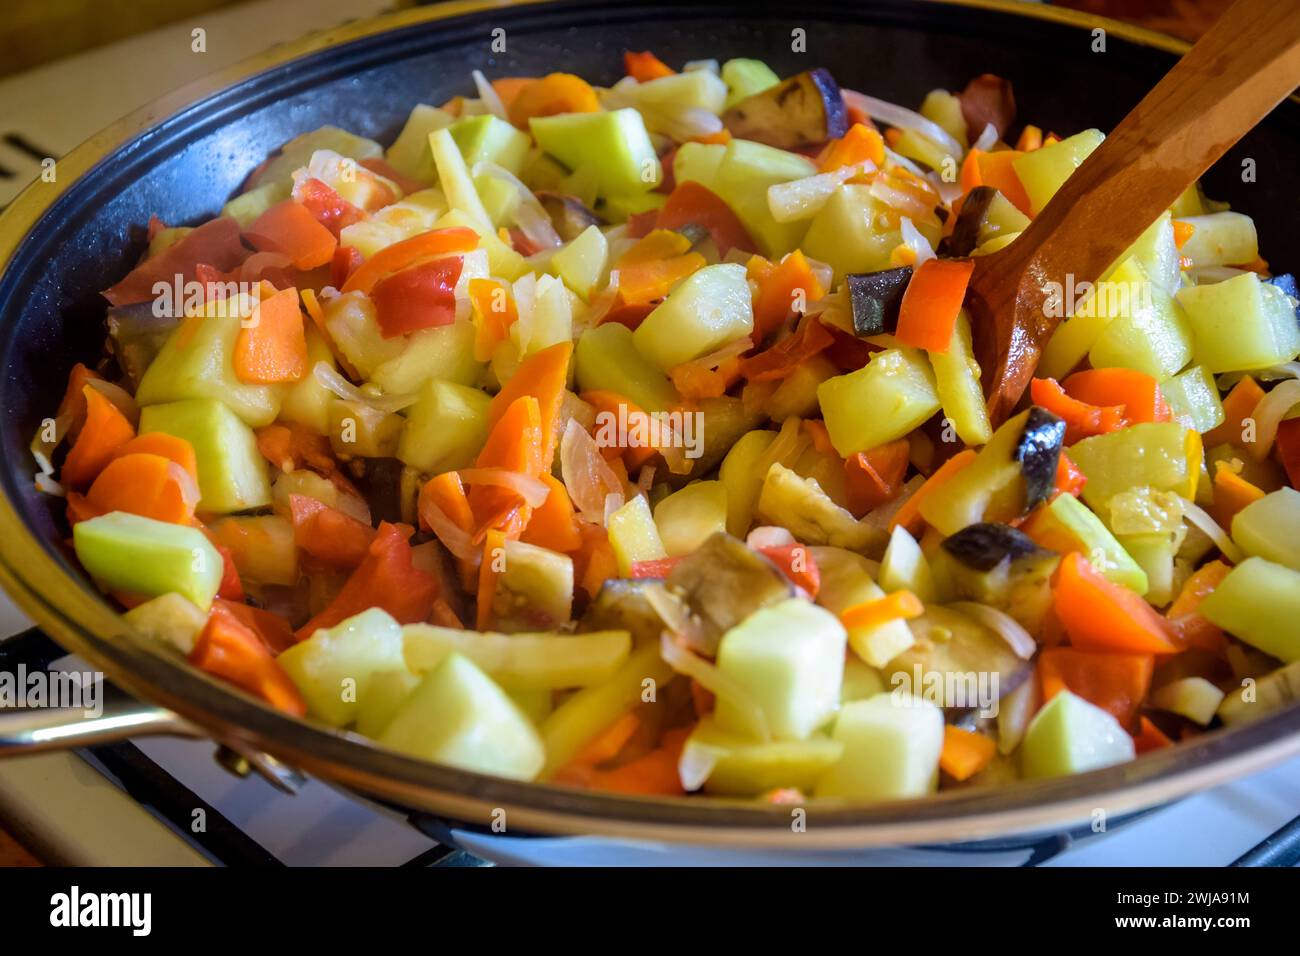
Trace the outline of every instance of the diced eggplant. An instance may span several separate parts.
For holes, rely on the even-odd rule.
[[[848,128],[847,112],[839,86],[827,70],[816,68],[793,76],[770,88],[741,100],[722,114],[723,123],[733,136],[788,150],[815,145],[843,136]]]
[[[1025,485],[1025,512],[1029,511],[1049,498],[1055,486],[1057,470],[1066,428],[1064,421],[1038,406],[1031,406],[1014,458],[1019,462]]]
[[[406,520],[403,504],[402,474],[405,466],[398,458],[358,458],[349,464],[358,488],[370,505],[373,519],[377,521],[400,522]]]
[[[565,242],[570,242],[592,225],[603,226],[605,221],[576,197],[563,193],[542,190],[535,194],[548,214],[556,231]]]
[[[1004,136],[1014,122],[1016,114],[1016,105],[1011,82],[992,74],[983,74],[972,79],[959,95],[963,117],[966,121],[968,138],[971,143],[975,142],[990,123],[994,126],[1000,139]]]
[[[1021,532],[1004,525],[982,523],[967,527],[944,540],[933,564],[934,573],[942,578],[955,596],[979,602],[1002,610],[1032,633],[1039,631],[1051,602],[1051,577],[1059,563],[1060,556],[1054,552],[1041,548]]]
[[[963,564],[978,571],[990,571],[1005,560],[1014,561],[1043,549],[1022,532],[1005,524],[985,522],[969,526],[943,540],[941,547]]]
[[[854,330],[857,335],[863,337],[893,333],[896,329],[900,305],[913,271],[911,265],[870,273],[849,274],[844,277],[849,291]]]
[[[715,649],[724,634],[756,611],[794,596],[793,586],[775,564],[737,539],[723,532],[717,532],[708,538],[698,549],[675,566],[665,582],[684,599],[700,621],[702,649]]]
[[[626,630],[631,633],[636,647],[658,640],[664,628],[664,621],[647,595],[649,589],[662,586],[660,581],[635,579],[608,579],[590,603],[578,623],[578,632],[583,633],[610,630]]]
[[[1247,697],[1240,688],[1233,688],[1221,701],[1217,713],[1224,724],[1233,726],[1253,722],[1294,704],[1300,699],[1300,660],[1279,668],[1256,681],[1254,695]]]
[[[981,185],[973,188],[964,198],[952,232],[946,241],[945,254],[958,257],[969,256],[979,244],[979,235],[992,201],[997,194],[997,190],[990,186]]]
[[[180,314],[171,314],[174,310],[165,310],[163,315],[155,314],[153,301],[109,308],[106,318],[110,349],[134,389],[138,387],[145,372],[180,321]]]
[[[992,709],[995,700],[1019,687],[1032,674],[1033,664],[1017,656],[1000,636],[961,612],[932,604],[923,615],[908,622],[915,638],[914,645],[890,661],[886,669],[891,688],[903,687],[942,706],[949,721],[962,716],[973,710]]]

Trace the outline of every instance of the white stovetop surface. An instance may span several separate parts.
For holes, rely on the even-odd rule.
[[[390,0],[259,0],[210,13],[0,81],[0,134],[16,131],[58,157],[98,129],[166,91],[231,64],[268,46],[387,8]],[[280,859],[295,864],[393,864],[406,862],[434,844],[400,821],[350,801],[314,780],[294,798],[281,795],[258,778],[237,779],[213,762],[211,743],[151,738],[137,742],[142,750]],[[59,753],[0,761],[0,817],[50,859],[87,864],[148,865],[206,865],[207,859],[78,755]],[[1300,760],[1246,780],[1239,781],[1165,809],[1123,831],[1066,852],[1052,864],[1101,865],[1225,865],[1298,813],[1300,806]],[[0,145],[0,163],[18,169],[18,178],[0,182],[0,206],[40,170],[37,162]],[[577,841],[544,851],[553,862],[592,863],[606,861],[608,848],[595,841]],[[28,625],[6,596],[0,595],[0,635],[13,634]],[[503,854],[523,863],[535,860],[542,844],[518,841]],[[206,29],[207,53],[191,51],[191,29]],[[676,862],[681,859],[650,848],[641,862]],[[123,64],[148,64],[148,69],[122,68]]]

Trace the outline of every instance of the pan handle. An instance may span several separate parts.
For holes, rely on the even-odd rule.
[[[113,743],[132,737],[151,735],[199,736],[198,729],[169,709],[135,700],[101,679],[92,707],[36,707],[13,706],[8,695],[0,696],[0,758],[21,754]],[[26,695],[31,677],[38,675],[44,681],[52,663],[66,653],[38,629],[33,629],[0,642],[0,680],[8,679],[14,697]]]

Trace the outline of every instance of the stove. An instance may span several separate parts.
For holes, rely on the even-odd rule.
[[[0,820],[46,862],[74,865],[263,865],[478,866],[488,857],[501,863],[595,865],[617,862],[649,865],[717,862],[710,850],[619,844],[595,838],[548,840],[456,834],[461,850],[434,840],[399,815],[344,795],[319,781],[309,779],[296,795],[283,794],[258,776],[236,777],[216,761],[212,742],[150,738],[94,750],[47,754],[0,761]],[[61,155],[121,115],[190,80],[222,68],[271,45],[390,8],[392,0],[259,0],[205,14],[0,81],[0,208],[40,173],[42,159]],[[1300,764],[1298,760],[1147,814],[1103,839],[1050,841],[1045,847],[990,856],[901,849],[870,854],[817,854],[806,859],[812,863],[980,863],[1094,866],[1225,866],[1247,855],[1295,866],[1299,852]],[[7,598],[0,594],[0,635],[17,634],[30,624]],[[193,29],[204,29],[206,53],[193,52]],[[772,858],[757,854],[733,862],[772,863]],[[121,68],[145,62],[148,70]]]

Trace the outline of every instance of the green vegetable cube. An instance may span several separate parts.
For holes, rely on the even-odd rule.
[[[297,382],[289,386],[284,396],[278,420],[300,424],[319,434],[326,434],[329,426],[329,403],[336,396],[316,378],[312,371],[318,363],[323,362],[330,368],[337,370],[337,364],[329,346],[313,325],[308,325],[306,329],[307,357],[307,373]]]
[[[666,371],[677,365],[703,356],[753,331],[753,311],[745,267],[734,263],[722,263],[701,268],[678,285],[660,305],[643,320],[632,336],[639,352],[660,369]]]
[[[765,473],[759,466],[760,460],[776,437],[776,432],[768,430],[755,430],[744,435],[729,449],[720,467],[719,478],[724,486],[727,506],[727,531],[735,537],[744,538],[752,524],[754,509],[764,483]]]
[[[932,416],[941,406],[934,375],[922,351],[901,347],[876,353],[862,369],[827,380],[818,388],[818,399],[833,446],[843,458],[878,446],[907,434]]]
[[[408,337],[405,348],[399,355],[378,365],[370,376],[370,380],[389,394],[397,395],[414,393],[427,383],[436,380],[463,385],[474,385],[479,379],[484,365],[474,359],[474,326],[470,320],[460,320],[448,325],[419,330]]]
[[[1135,752],[1132,738],[1111,714],[1067,690],[1060,690],[1040,709],[1028,726],[1021,747],[1021,766],[1025,777],[1040,778],[1070,775],[1120,763],[1133,759]]]
[[[162,432],[187,440],[193,448],[197,459],[200,496],[199,507],[202,511],[221,514],[263,507],[271,502],[271,490],[267,475],[267,463],[258,450],[254,433],[224,402],[212,399],[193,399],[143,407],[141,412],[139,433]]]
[[[1250,557],[1232,569],[1219,585],[1200,605],[1199,612],[1209,620],[1243,641],[1287,663],[1300,660],[1300,572],[1260,557]]]
[[[584,301],[589,301],[605,273],[608,256],[608,242],[598,226],[593,224],[586,229],[565,246],[556,252],[551,261],[553,271]]]
[[[639,408],[647,412],[666,411],[678,401],[676,391],[665,375],[642,355],[637,346],[631,330],[622,324],[609,322],[583,332],[575,349],[575,373],[580,391],[607,390],[625,397]]]
[[[1221,282],[1189,287],[1179,291],[1177,298],[1185,311],[1195,339],[1195,360],[1213,373],[1262,368],[1292,360],[1300,351],[1300,328],[1297,324],[1294,309],[1283,292],[1275,286],[1262,283],[1255,273],[1246,273]]]
[[[223,561],[216,549],[197,528],[163,522],[123,512],[112,513],[79,522],[73,528],[74,546],[78,559],[89,575],[108,589],[150,597],[176,592],[204,611],[210,607],[223,577]]]
[[[507,122],[489,114],[461,118],[450,124],[447,129],[461,151],[467,165],[471,167],[478,162],[491,162],[516,175],[520,172],[530,147],[528,136]]]
[[[833,267],[835,284],[842,282],[845,274],[871,272],[889,268],[891,251],[902,241],[899,229],[881,228],[879,218],[886,208],[870,195],[870,186],[846,184],[836,190],[812,220],[802,241],[795,240],[806,254]]]
[[[397,711],[378,741],[385,746],[418,757],[472,771],[525,780],[533,779],[542,770],[546,757],[541,739],[529,718],[495,682],[463,655],[451,653],[423,679]]]
[[[207,614],[191,601],[176,592],[167,592],[127,610],[123,617],[137,633],[186,655],[190,653],[207,622]]]
[[[1096,570],[1110,580],[1133,590],[1140,595],[1146,595],[1149,585],[1145,572],[1094,512],[1072,495],[1062,494],[1055,497],[1046,507],[1040,520],[1051,530],[1058,529],[1078,542],[1079,549]]]
[[[681,145],[674,156],[673,163],[674,180],[678,184],[689,181],[695,181],[712,190],[716,185],[717,172],[726,153],[726,145],[688,142]]]
[[[387,152],[386,159],[393,168],[407,176],[430,184],[436,181],[437,176],[429,146],[428,136],[431,132],[451,125],[456,120],[453,115],[439,108],[426,104],[417,104],[412,110],[402,130]]]
[[[1218,387],[1212,374],[1204,366],[1196,365],[1160,383],[1160,388],[1174,420],[1202,434],[1215,428],[1225,420],[1225,413]]]
[[[332,726],[341,727],[352,723],[358,712],[358,703],[368,692],[368,681],[374,673],[405,669],[401,626],[386,612],[378,608],[371,608],[332,627],[319,629],[312,636],[281,653],[277,660],[286,671],[305,700],[312,715]]]
[[[566,689],[600,684],[612,677],[628,661],[631,645],[630,632],[621,630],[599,631],[580,634],[479,632],[414,623],[404,629],[405,658],[409,669],[416,674],[424,674],[434,669],[451,653],[461,654],[472,661],[502,686],[510,690]]]
[[[728,501],[727,488],[722,480],[695,481],[669,495],[654,507],[654,519],[666,552],[669,557],[689,554],[715,532],[727,530],[727,511]]]
[[[722,64],[720,74],[728,89],[724,107],[729,108],[741,100],[764,91],[780,82],[780,78],[761,60],[746,58],[734,58]]]
[[[637,495],[610,515],[607,522],[608,536],[617,560],[621,577],[629,577],[634,563],[641,561],[660,559],[667,556],[645,495]]]
[[[885,591],[892,592],[905,589],[910,591],[927,604],[937,599],[936,585],[929,563],[917,542],[905,528],[897,526],[893,530],[881,562],[878,582]]]
[[[988,442],[993,433],[981,384],[981,369],[973,354],[971,331],[968,316],[964,310],[959,314],[947,351],[942,353],[932,352],[928,354],[935,376],[937,389],[945,414],[959,438],[967,445],[978,446]]]
[[[839,708],[846,642],[845,630],[835,615],[802,599],[792,598],[753,613],[721,638],[716,661],[719,671],[758,708],[772,738],[779,740],[805,740],[830,719]],[[746,706],[723,695],[719,696],[714,717],[719,727],[740,734],[753,734],[753,722]]]
[[[1060,141],[1019,156],[1011,163],[1030,200],[1032,209],[1035,215],[1040,212],[1065,181],[1100,144],[1105,137],[1098,129],[1088,129]]]
[[[1175,374],[1187,364],[1193,353],[1193,339],[1181,308],[1166,290],[1150,278],[1136,260],[1130,259],[1114,270],[1109,277],[1096,285],[1094,307],[1099,314],[1109,317],[1089,351],[1090,363],[1096,368],[1118,367],[1135,369],[1159,379]]]
[[[662,170],[641,116],[635,109],[626,108],[607,112],[576,113],[534,118],[530,120],[530,129],[540,148],[573,170],[589,167],[596,173],[599,194],[603,196],[645,193],[654,188],[662,179]]]
[[[818,797],[838,797],[859,800],[886,800],[919,797],[933,792],[937,785],[939,758],[943,747],[944,723],[942,711],[932,703],[907,694],[883,693],[866,699],[845,703],[835,723],[831,738],[845,746],[843,756],[817,783],[813,794]]]
[[[844,750],[843,743],[817,735],[804,741],[776,741],[757,743],[750,738],[721,729],[711,717],[701,720],[685,743],[680,763],[688,789],[694,789],[699,782],[688,778],[700,768],[709,768],[702,787],[706,792],[719,795],[756,796],[778,788],[797,788],[806,792],[811,790],[821,775],[839,759]]]
[[[1285,486],[1251,503],[1237,513],[1232,522],[1231,531],[1233,539],[1245,552],[1300,571],[1300,491]]]
[[[1199,472],[1191,470],[1199,461],[1199,437],[1177,422],[1138,424],[1125,429],[1084,439],[1069,448],[1069,457],[1088,478],[1081,496],[1097,514],[1108,515],[1109,500],[1118,493],[1143,486],[1162,491],[1173,491],[1187,497]]]
[[[726,147],[712,188],[736,214],[765,255],[773,259],[779,258],[799,245],[807,226],[805,222],[778,223],[772,215],[767,200],[767,190],[769,186],[815,174],[815,165],[799,155],[752,141],[733,139]]]
[[[1182,221],[1193,227],[1193,231],[1180,251],[1181,255],[1188,257],[1196,268],[1216,266],[1240,266],[1253,262],[1259,255],[1257,232],[1252,219],[1241,212],[1226,211],[1182,217]]]
[[[447,382],[432,380],[424,385],[419,399],[408,412],[398,446],[397,457],[407,464],[426,474],[435,474],[472,465],[487,438],[489,397],[479,389]]]

